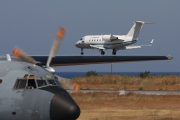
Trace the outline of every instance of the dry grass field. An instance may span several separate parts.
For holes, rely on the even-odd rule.
[[[71,95],[80,107],[81,109],[81,114],[78,120],[180,120],[180,96],[170,95],[161,96],[151,95],[130,94],[124,95],[120,95],[117,93],[86,93],[88,94],[82,93],[71,93]],[[103,76],[94,76],[88,77],[74,78],[72,81],[78,83],[81,87],[81,89],[132,89],[136,90],[140,89],[149,90],[180,90],[180,76],[152,76],[145,78],[133,77],[113,75],[105,75]]]
[[[83,77],[78,77],[73,79],[73,83],[74,82],[78,83],[81,87],[81,89],[113,89],[120,90],[118,89],[133,90],[137,90],[141,88],[141,89],[146,90],[180,90],[180,76],[171,75],[167,76],[168,75],[158,76],[150,76],[145,78],[141,78],[137,76],[129,76],[111,75],[105,75],[101,76],[97,76]]]

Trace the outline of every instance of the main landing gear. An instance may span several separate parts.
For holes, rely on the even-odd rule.
[[[113,48],[112,55],[116,55],[116,52],[118,52],[114,49]]]
[[[103,55],[106,53],[102,50],[100,50],[102,56]]]

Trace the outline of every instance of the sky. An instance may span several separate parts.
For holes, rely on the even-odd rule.
[[[75,47],[75,43],[83,36],[88,35],[113,34],[120,35],[127,34],[135,21],[155,22],[155,24],[150,24],[144,25],[139,36],[139,40],[135,45],[141,45],[148,44],[153,39],[155,39],[154,43],[152,47],[144,47],[140,49],[126,50],[119,50],[117,53],[118,56],[123,55],[163,55],[167,56],[170,55],[174,58],[170,62],[166,61],[153,61],[143,62],[121,63],[116,63],[112,64],[112,72],[143,72],[147,70],[151,72],[179,72],[180,66],[179,62],[180,60],[179,50],[180,40],[180,13],[179,15],[180,7],[180,0],[151,0],[147,1],[143,0],[74,0],[76,1],[68,0],[4,0],[0,0],[0,55],[4,57],[7,53],[11,54],[12,49],[17,46],[25,51],[30,55],[48,55],[53,41],[56,35],[56,32],[60,26],[64,27],[67,31],[57,55],[80,55],[80,49]],[[73,66],[55,67],[56,71],[63,72],[85,72],[93,70],[99,72],[111,72],[111,64],[98,64],[96,65],[85,65]],[[84,55],[100,55],[99,50],[91,50],[84,50]],[[106,55],[112,55],[112,50],[106,50]]]

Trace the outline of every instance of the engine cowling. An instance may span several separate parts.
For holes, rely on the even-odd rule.
[[[112,35],[103,35],[102,38],[104,41],[110,41],[117,40],[119,38]]]

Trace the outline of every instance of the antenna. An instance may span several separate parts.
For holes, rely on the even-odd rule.
[[[6,53],[7,61],[11,61],[11,58],[9,54],[7,54]]]

